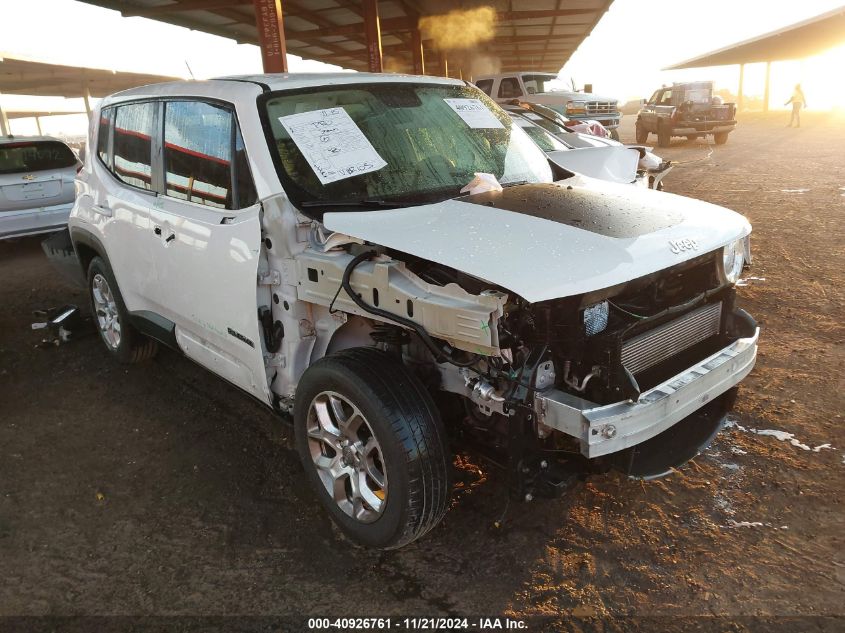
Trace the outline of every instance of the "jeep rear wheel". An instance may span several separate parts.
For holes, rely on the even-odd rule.
[[[307,476],[322,504],[345,535],[358,544],[381,549],[398,548],[424,535],[438,523],[446,512],[450,494],[450,464],[441,420],[431,397],[416,377],[394,356],[373,348],[354,348],[325,357],[307,369],[297,387],[294,410],[296,445]]]
[[[728,139],[729,132],[720,132],[714,134],[714,140],[716,145],[722,145],[726,143]]]
[[[99,257],[94,257],[89,265],[88,274],[88,287],[95,324],[108,351],[122,363],[132,364],[152,358],[157,352],[157,342],[147,338],[134,329],[129,322],[128,313],[113,274],[106,261]]]

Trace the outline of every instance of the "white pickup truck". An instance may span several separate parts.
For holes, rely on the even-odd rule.
[[[474,84],[483,91],[500,103],[508,102],[517,99],[549,107],[570,120],[596,120],[609,130],[613,140],[619,140],[618,128],[622,115],[618,108],[617,100],[589,93],[569,90],[556,74],[527,71],[492,75],[485,75],[475,78]]]

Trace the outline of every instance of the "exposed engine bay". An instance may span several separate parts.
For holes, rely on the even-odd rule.
[[[447,418],[464,420],[452,432],[507,469],[512,490],[522,497],[561,492],[574,477],[588,469],[616,467],[638,476],[657,476],[690,458],[718,429],[733,393],[727,389],[697,414],[696,432],[681,433],[677,425],[670,429],[672,449],[654,446],[661,434],[637,447],[638,461],[632,446],[597,457],[587,450],[578,430],[548,424],[543,412],[548,394],[560,394],[583,408],[638,402],[642,394],[756,329],[753,319],[735,309],[733,285],[720,278],[718,252],[710,252],[670,268],[609,288],[564,298],[531,303],[513,293],[456,269],[387,248],[354,243],[340,244],[344,236],[336,236],[321,253],[309,248],[297,257],[298,297],[309,304],[325,306],[340,330],[356,327],[358,334],[347,345],[371,344],[401,356],[451,413]]]

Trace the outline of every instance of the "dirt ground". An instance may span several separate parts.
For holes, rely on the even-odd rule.
[[[612,475],[592,476],[560,500],[506,505],[501,475],[471,460],[457,459],[454,505],[440,526],[422,540],[396,552],[382,553],[357,549],[339,536],[309,490],[283,424],[240,392],[169,350],[149,364],[123,368],[112,363],[93,334],[61,347],[41,348],[39,333],[30,330],[33,309],[87,300],[53,273],[35,238],[0,244],[0,615],[300,615],[331,616],[505,614],[513,616],[728,616],[724,630],[744,630],[743,617],[845,615],[845,578],[843,489],[845,482],[845,332],[843,328],[845,184],[845,120],[809,114],[802,129],[786,129],[784,115],[746,117],[725,146],[679,140],[658,153],[679,163],[666,180],[667,190],[725,205],[747,215],[754,226],[754,266],[740,294],[742,304],[763,327],[759,363],[740,391],[734,426],[723,431],[710,449],[679,471],[659,481],[637,482]],[[752,429],[794,433],[794,443]],[[633,143],[633,117],[627,117],[622,139]]]

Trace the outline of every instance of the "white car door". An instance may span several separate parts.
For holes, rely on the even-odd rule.
[[[149,222],[150,209],[157,199],[155,177],[152,158],[155,150],[156,104],[152,102],[135,102],[116,106],[102,111],[98,135],[97,157],[93,166],[99,185],[89,189],[91,197],[85,205],[89,220],[100,227],[108,247],[107,255],[126,306],[131,313],[150,310],[149,299],[156,282],[150,272],[153,268]]]
[[[174,323],[177,343],[186,355],[265,402],[271,401],[264,363],[263,347],[257,314],[257,276],[261,245],[260,206],[257,202],[242,143],[231,110],[220,105],[198,101],[166,101],[164,105],[164,195],[159,196],[150,215],[155,267],[157,313]]]

